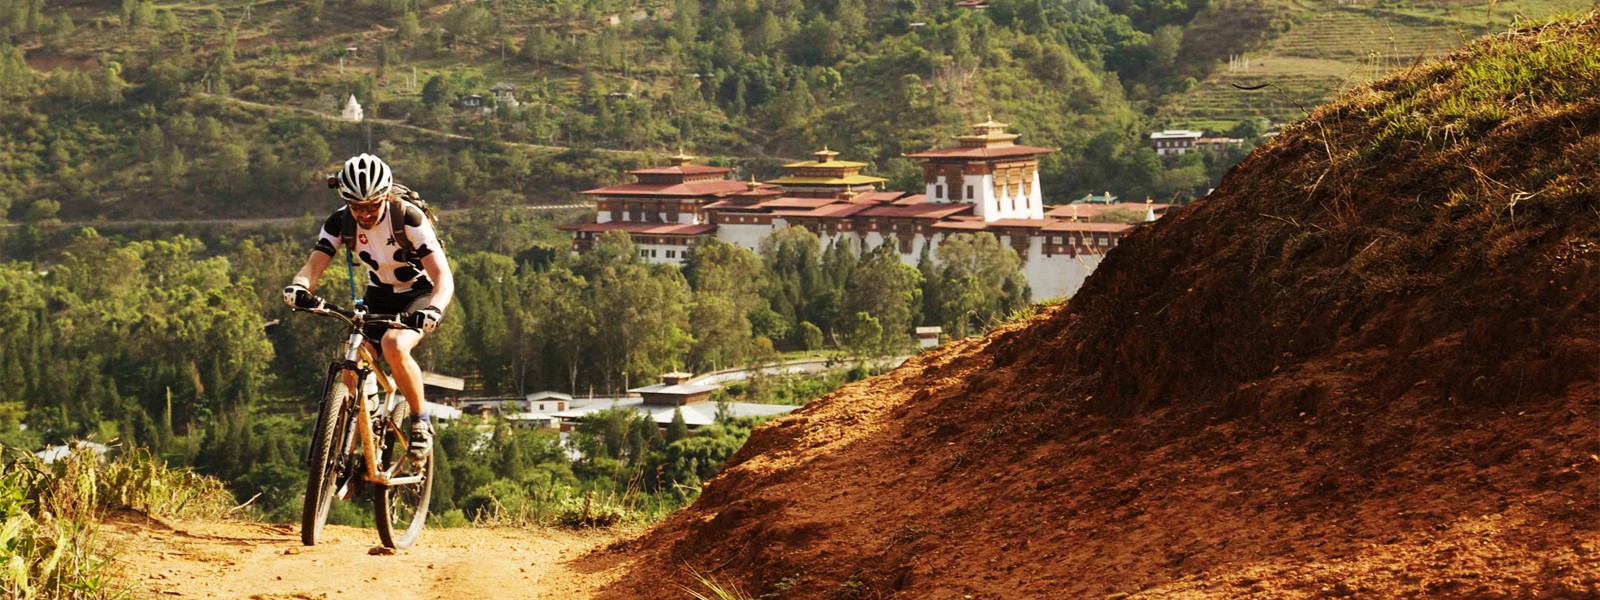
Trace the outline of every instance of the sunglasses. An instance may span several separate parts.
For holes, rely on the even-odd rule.
[[[360,204],[350,203],[347,205],[352,214],[365,216],[380,214],[385,203],[383,202],[375,202],[368,204]]]

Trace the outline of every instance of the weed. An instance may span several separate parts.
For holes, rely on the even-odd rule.
[[[733,584],[724,584],[708,574],[704,574],[690,567],[689,571],[699,584],[705,588],[706,592],[686,587],[679,586],[695,600],[747,600],[751,597],[746,595]]]
[[[105,598],[121,596],[104,573],[105,560],[96,536],[102,515],[109,510],[133,510],[156,516],[215,516],[228,512],[233,502],[219,481],[181,469],[169,469],[140,449],[104,463],[91,452],[76,452],[50,465],[26,454],[0,467],[0,565],[0,590],[6,598]]]

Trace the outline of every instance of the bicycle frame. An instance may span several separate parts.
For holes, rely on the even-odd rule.
[[[354,415],[356,426],[339,445],[347,454],[351,449],[352,435],[360,440],[360,450],[365,462],[365,480],[379,485],[392,486],[422,483],[422,475],[395,477],[395,471],[401,466],[398,462],[387,471],[380,469],[378,461],[377,435],[382,433],[373,430],[373,422],[392,413],[402,399],[392,378],[377,366],[377,358],[362,334],[361,325],[368,323],[366,311],[359,306],[348,312],[334,308],[304,309],[317,314],[338,316],[350,323],[351,331],[346,340],[342,360],[331,365],[331,369],[342,371],[349,395],[359,406],[359,414]],[[374,378],[379,387],[380,401],[376,420],[368,403],[364,381],[369,376]],[[385,322],[380,318],[369,322]]]

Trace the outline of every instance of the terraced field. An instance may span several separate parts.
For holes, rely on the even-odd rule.
[[[1314,107],[1347,90],[1426,59],[1441,56],[1475,37],[1509,28],[1519,18],[1541,19],[1554,14],[1589,11],[1597,4],[1592,0],[1516,0],[1496,2],[1492,14],[1486,2],[1407,2],[1375,4],[1370,0],[1296,0],[1287,4],[1272,5],[1277,0],[1263,0],[1258,4],[1225,4],[1212,19],[1226,23],[1228,11],[1258,15],[1269,6],[1286,17],[1278,26],[1282,31],[1230,62],[1225,57],[1208,77],[1159,113],[1167,126],[1221,131],[1246,118],[1263,117],[1279,123],[1299,120]],[[1260,90],[1242,90],[1235,86],[1251,87],[1268,85]]]

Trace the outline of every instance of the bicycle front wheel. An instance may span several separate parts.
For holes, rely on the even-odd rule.
[[[385,442],[381,467],[387,472],[393,473],[391,479],[421,478],[415,482],[378,486],[373,495],[375,519],[382,544],[390,548],[407,548],[413,545],[424,527],[430,503],[434,461],[431,456],[419,464],[407,458],[408,441],[402,426],[407,421],[408,411],[403,407],[383,421]]]
[[[320,413],[316,424],[309,454],[306,492],[303,505],[301,538],[304,545],[315,545],[326,522],[335,491],[339,468],[344,461],[343,444],[350,422],[345,409],[348,391],[342,379],[343,371],[335,370],[330,372],[325,388]]]

